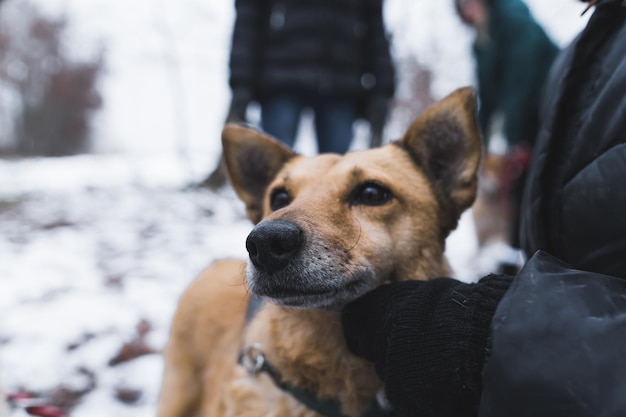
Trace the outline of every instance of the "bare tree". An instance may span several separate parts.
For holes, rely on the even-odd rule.
[[[9,136],[0,142],[11,151],[24,155],[60,156],[84,152],[89,149],[90,122],[92,113],[101,106],[101,99],[97,89],[97,81],[103,69],[103,51],[99,52],[93,59],[87,62],[77,62],[69,56],[63,45],[64,35],[67,22],[66,18],[55,18],[44,16],[31,3],[19,2],[3,8],[3,18],[0,27],[0,88],[14,98],[3,105],[4,116],[11,119],[11,129],[0,133]]]

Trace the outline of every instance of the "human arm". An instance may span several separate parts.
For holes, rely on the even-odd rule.
[[[489,275],[476,284],[468,284],[449,278],[438,278],[428,281],[406,281],[382,286],[347,306],[343,314],[344,333],[349,347],[353,352],[374,362],[379,377],[383,380],[388,400],[400,416],[461,416],[476,415],[482,386],[481,373],[487,347],[490,323],[498,301],[510,284],[512,277],[501,275]]]
[[[236,17],[233,29],[229,62],[230,72],[229,82],[232,92],[230,109],[227,117],[228,121],[244,121],[247,106],[254,98],[259,69],[260,55],[262,50],[264,34],[264,24],[268,14],[266,2],[261,0],[235,0]]]
[[[508,416],[621,416],[626,408],[626,363],[623,359],[623,348],[626,344],[626,280],[574,269],[544,252],[537,252],[513,281],[505,276],[489,276],[475,284],[465,284],[449,279],[401,283],[380,287],[347,307],[343,316],[344,332],[348,345],[355,353],[373,361],[385,387],[388,399],[400,416],[476,416],[485,417]],[[505,296],[498,302],[500,290]]]

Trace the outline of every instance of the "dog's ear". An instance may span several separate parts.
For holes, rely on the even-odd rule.
[[[482,140],[476,117],[476,99],[472,88],[466,87],[457,90],[424,112],[409,128],[399,144],[408,151],[416,162],[423,170],[433,184],[435,191],[444,211],[441,218],[443,230],[446,234],[456,228],[459,217],[474,201],[477,188],[477,173],[482,152]]]
[[[291,149],[269,136],[254,129],[234,124],[228,124],[222,131],[222,142],[226,169],[234,189],[241,200],[245,203],[248,217],[255,224],[261,220],[263,199],[267,187],[285,163],[296,155]]]

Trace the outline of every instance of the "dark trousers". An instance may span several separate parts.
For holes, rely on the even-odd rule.
[[[302,113],[305,108],[311,108],[314,114],[314,122],[319,154],[329,152],[343,154],[349,150],[353,136],[353,124],[357,116],[357,106],[355,101],[350,99],[306,94],[297,94],[281,93],[261,100],[261,117],[262,127],[264,131],[280,140],[290,147],[294,145]]]

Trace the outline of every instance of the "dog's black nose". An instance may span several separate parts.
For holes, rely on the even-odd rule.
[[[251,261],[257,269],[269,273],[274,273],[283,269],[304,244],[304,234],[301,228],[293,222],[282,220],[262,222],[255,227],[248,236],[246,242],[246,249],[248,250]]]

